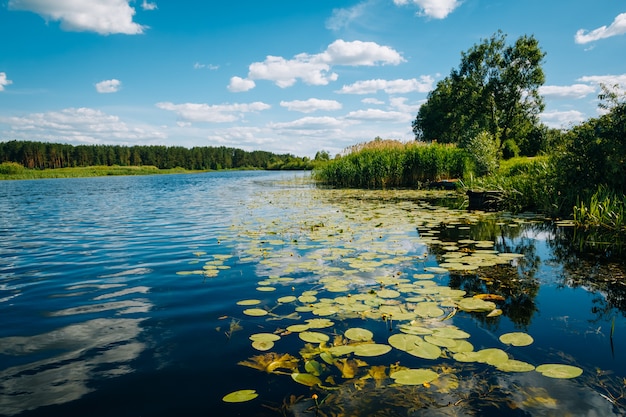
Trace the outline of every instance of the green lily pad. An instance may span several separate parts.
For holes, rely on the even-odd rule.
[[[321,385],[321,381],[317,376],[307,373],[292,373],[291,376],[293,380],[301,384],[312,387],[312,386]]]
[[[555,364],[545,364],[537,367],[535,370],[543,375],[547,377],[553,378],[564,379],[574,378],[579,376],[583,373],[583,369],[573,366],[569,365]]]
[[[457,345],[457,341],[454,339],[432,335],[427,335],[423,337],[425,341],[434,345],[442,347],[446,347],[448,348],[453,347]]]
[[[452,327],[444,327],[442,328],[437,328],[433,330],[433,336],[442,337],[453,339],[465,339],[470,337],[470,334],[459,329]]]
[[[525,333],[519,332],[514,332],[501,335],[499,338],[500,341],[505,344],[515,346],[527,346],[533,343],[534,339],[529,335]]]
[[[500,364],[509,360],[508,354],[501,349],[493,348],[483,349],[476,352],[479,362],[486,363],[490,365],[496,366]]]
[[[496,368],[502,371],[507,372],[527,372],[535,370],[535,366],[525,362],[511,359],[507,361],[503,362],[496,365]]]
[[[334,324],[334,322],[328,319],[322,318],[316,318],[312,319],[309,319],[305,320],[310,328],[323,328],[332,327]]]
[[[464,298],[459,301],[458,305],[461,310],[469,312],[485,312],[494,310],[496,307],[495,303],[475,298]]]
[[[263,341],[274,342],[280,340],[281,338],[279,335],[271,333],[258,333],[250,336],[249,339],[253,341]]]
[[[299,336],[303,341],[311,343],[323,343],[329,341],[330,337],[328,335],[321,333],[317,332],[305,331],[300,333],[299,332]]]
[[[261,300],[254,299],[250,299],[248,300],[241,300],[236,303],[237,305],[246,306],[257,305],[261,303]]]
[[[394,372],[389,376],[394,379],[395,383],[403,385],[422,385],[430,382],[438,378],[439,375],[435,372],[429,369],[405,369]]]
[[[315,376],[320,376],[323,370],[322,365],[318,362],[314,360],[309,360],[305,362],[305,370],[309,373]]]
[[[353,341],[370,341],[373,337],[373,333],[369,330],[361,328],[351,328],[345,331],[345,337]]]
[[[329,352],[334,356],[342,356],[353,352],[355,346],[353,345],[341,345],[337,346],[334,346],[328,349],[328,353]]]
[[[252,346],[255,349],[261,351],[266,351],[271,349],[275,346],[273,341],[259,340],[255,340],[257,341],[253,341]]]
[[[222,398],[223,402],[236,403],[249,401],[258,397],[258,393],[254,390],[247,389],[245,390],[241,390],[229,393]]]
[[[439,317],[443,315],[444,311],[439,307],[437,303],[433,302],[424,302],[417,305],[414,311],[418,316],[426,318],[431,317],[429,318]]]
[[[296,325],[291,325],[286,328],[286,330],[293,333],[297,333],[309,330],[310,328],[311,327],[307,324],[294,324]]]
[[[383,289],[378,291],[377,290],[377,295],[382,298],[395,298],[400,296],[400,292],[394,290],[388,289]]]
[[[283,296],[285,297],[281,297],[276,300],[280,303],[289,303],[294,301],[298,299],[294,296]]]
[[[383,344],[367,343],[369,344],[362,344],[354,346],[354,354],[358,356],[370,357],[379,356],[387,353],[391,350],[391,346]]]
[[[245,314],[251,316],[264,316],[268,314],[268,311],[258,308],[250,308],[252,309],[247,309],[242,312]]]
[[[267,292],[271,292],[276,290],[276,288],[275,287],[267,286],[260,286],[256,288],[258,291]]]
[[[439,267],[425,267],[424,270],[428,272],[431,272],[435,274],[445,274],[449,272],[447,269]]]

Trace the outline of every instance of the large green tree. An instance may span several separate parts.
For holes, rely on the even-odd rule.
[[[543,109],[543,100],[538,91],[545,78],[541,65],[545,54],[540,48],[537,40],[532,36],[522,36],[511,45],[507,45],[506,36],[501,31],[462,53],[459,69],[453,69],[449,76],[438,82],[436,88],[430,92],[426,103],[421,106],[412,127],[417,140],[464,144],[482,132],[486,132],[499,145],[514,142],[523,142],[539,123],[538,116]]]

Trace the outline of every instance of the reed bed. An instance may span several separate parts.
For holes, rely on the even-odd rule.
[[[420,188],[428,182],[454,178],[462,178],[471,168],[468,154],[464,150],[451,145],[431,144],[425,144],[417,142],[403,143],[398,141],[384,140],[376,141],[358,145],[348,148],[345,155],[334,159],[315,170],[314,175],[317,181],[323,184],[339,187],[363,188],[374,189],[399,187]]]

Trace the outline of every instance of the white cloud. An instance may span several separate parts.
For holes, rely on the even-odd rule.
[[[244,79],[235,75],[234,77],[231,77],[230,82],[228,86],[228,90],[232,92],[244,92],[254,88],[256,84],[253,80],[248,79]]]
[[[317,129],[337,129],[345,126],[346,122],[340,118],[330,117],[305,117],[289,122],[273,123],[268,126],[274,129],[298,129],[296,130],[304,129],[308,130]]]
[[[331,17],[327,19],[326,24],[326,28],[335,31],[339,30],[348,26],[353,21],[357,19],[363,15],[366,3],[360,3],[352,7],[347,8],[333,9]]]
[[[585,121],[586,119],[585,115],[581,112],[576,110],[570,110],[566,111],[552,111],[541,113],[540,116],[541,120],[548,126],[554,128],[567,128],[571,126]]]
[[[405,61],[403,57],[391,47],[380,45],[374,42],[351,41],[337,40],[328,46],[324,52],[312,55],[305,53],[298,54],[291,59],[286,59],[279,56],[267,56],[264,62],[253,62],[249,67],[248,80],[255,80],[262,79],[272,81],[278,86],[282,88],[293,86],[299,79],[310,85],[326,85],[330,82],[337,80],[338,75],[330,70],[335,65],[358,66],[369,66],[390,64],[395,65]],[[238,81],[243,79],[237,77]]]
[[[334,110],[338,110],[342,108],[342,104],[337,101],[333,100],[324,100],[313,98],[307,100],[281,101],[280,106],[284,107],[291,111],[296,111],[304,113],[311,113],[320,110],[330,111]]]
[[[614,21],[608,27],[605,25],[593,30],[589,32],[583,29],[578,30],[575,35],[575,42],[578,44],[584,44],[603,39],[624,34],[626,33],[626,13],[622,13],[615,17]]]
[[[202,64],[198,62],[196,62],[193,67],[195,68],[193,69],[204,69],[215,70],[219,69],[219,67],[218,65],[208,64]]]
[[[412,121],[413,117],[410,113],[394,111],[386,111],[378,109],[369,109],[365,110],[361,110],[353,111],[347,114],[345,118],[350,119],[364,121],[377,121],[381,122],[404,123]]]
[[[115,79],[110,79],[112,80],[104,80],[95,84],[96,89],[98,93],[114,93],[118,91],[121,87],[121,83],[119,80]]]
[[[12,84],[12,81],[8,79],[5,72],[0,72],[0,91],[4,91],[5,87],[6,86]]]
[[[442,19],[446,17],[461,5],[461,1],[457,0],[394,0],[394,4],[399,5],[405,5],[411,2],[421,8],[421,12],[417,14],[420,15],[438,19]]]
[[[588,95],[596,92],[596,87],[586,84],[575,84],[568,86],[560,86],[548,85],[539,87],[539,92],[541,95],[560,98],[583,98]]]
[[[348,42],[340,39],[334,42],[327,47],[326,51],[314,57],[331,65],[368,66],[391,64],[396,65],[405,61],[401,54],[390,47],[378,44],[374,42],[352,41]]]
[[[612,87],[617,85],[620,90],[626,91],[626,74],[619,75],[612,75],[590,76],[583,76],[576,81],[591,83],[598,85],[603,84],[608,87]]]
[[[428,76],[421,76],[419,80],[414,78],[412,79],[403,79],[389,80],[377,79],[361,81],[358,81],[350,85],[345,85],[336,93],[349,94],[372,94],[382,90],[389,94],[416,92],[426,93],[432,90],[434,81],[432,77]]]
[[[88,108],[68,108],[63,110],[43,113],[35,113],[20,117],[0,118],[0,123],[8,125],[10,129],[9,134],[16,139],[32,140],[34,136],[41,140],[49,140],[73,143],[109,143],[113,141],[126,144],[134,144],[138,141],[162,140],[167,137],[164,133],[150,126],[139,125],[131,126],[124,122],[117,116],[107,114],[99,110]]]
[[[264,62],[258,62],[252,63],[249,67],[248,79],[260,79],[273,81],[278,86],[282,88],[289,87],[295,84],[298,78],[307,84],[312,85],[326,85],[331,81],[335,81],[338,76],[336,73],[329,73],[330,67],[328,64],[316,61],[315,56],[310,56],[306,54],[298,54],[294,59],[288,60],[282,57],[274,56],[267,56]]]
[[[9,10],[18,10],[34,12],[47,20],[60,21],[61,29],[71,31],[92,31],[103,35],[114,34],[141,34],[147,28],[132,21],[136,10],[128,4],[130,0],[56,0],[52,1],[38,0],[9,0],[8,6]]]
[[[384,103],[384,101],[376,99],[377,98],[366,98],[361,100],[362,103],[367,104],[383,105]]]
[[[156,107],[176,113],[184,122],[199,122],[218,123],[233,122],[241,119],[245,113],[257,112],[269,109],[271,106],[262,102],[210,105],[203,103],[190,103],[176,104],[169,102],[161,102],[156,104]]]
[[[421,103],[411,104],[407,104],[408,99],[405,97],[393,97],[389,99],[390,103],[390,107],[395,110],[400,111],[404,113],[409,113],[412,115],[412,119],[416,115],[418,111],[421,106]]]
[[[143,10],[150,11],[155,10],[158,8],[156,3],[151,3],[146,0],[143,0],[142,4],[141,6]]]

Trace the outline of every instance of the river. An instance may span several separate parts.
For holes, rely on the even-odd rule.
[[[626,337],[624,264],[582,259],[571,251],[556,226],[534,216],[497,215],[436,207],[415,191],[346,191],[315,188],[307,173],[243,172],[16,181],[0,181],[0,416],[180,416],[363,415],[443,416],[452,415],[491,415],[548,416],[558,412],[574,416],[623,415],[626,409]],[[510,333],[529,342],[506,341]],[[552,372],[542,365],[559,365]]]

